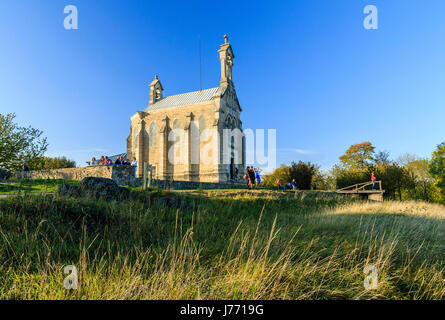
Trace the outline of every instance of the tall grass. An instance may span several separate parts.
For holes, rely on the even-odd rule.
[[[0,201],[0,299],[441,299],[445,298],[444,266],[445,246],[445,207],[416,202],[408,203],[390,202],[378,204],[337,200],[298,200],[290,198],[278,199],[250,195],[237,197],[195,198],[194,209],[185,211],[160,206],[153,202],[144,201],[113,203],[83,199],[76,200],[53,197],[21,197]],[[63,268],[67,265],[76,265],[79,276],[78,290],[65,290]],[[362,271],[367,264],[378,267],[378,290],[366,290],[363,285],[365,275]]]

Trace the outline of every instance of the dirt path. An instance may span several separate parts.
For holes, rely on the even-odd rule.
[[[262,189],[258,190],[239,190],[241,189],[233,190],[225,190],[211,189],[209,190],[204,190],[200,191],[194,190],[171,190],[174,192],[192,195],[208,197],[210,198],[221,197],[235,198],[252,197],[279,199],[279,198],[292,199],[297,199],[301,200],[306,199],[322,200],[339,199],[343,199],[346,197],[344,195],[340,195],[330,191],[299,191],[287,190],[285,191],[269,190]]]
[[[4,199],[12,197],[22,196],[27,195],[27,196],[32,195],[30,196],[34,195],[39,196],[54,195],[56,193],[29,193],[25,194],[21,193],[22,194],[0,194],[0,199]]]
[[[18,196],[18,194],[0,194],[0,199],[3,199],[11,197]]]

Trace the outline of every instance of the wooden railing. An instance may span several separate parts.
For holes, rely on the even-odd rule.
[[[337,190],[335,191],[338,193],[357,193],[369,191],[378,191],[383,192],[382,187],[382,181],[376,181],[375,184],[378,185],[378,189],[371,190],[367,189],[369,190],[364,189],[368,186],[370,186],[374,183],[372,181],[370,182],[360,183]]]

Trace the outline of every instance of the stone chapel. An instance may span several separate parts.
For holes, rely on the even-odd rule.
[[[143,162],[152,165],[154,178],[164,180],[173,180],[208,182],[226,182],[240,180],[244,173],[246,160],[245,149],[245,141],[240,118],[241,109],[237,96],[232,78],[232,71],[233,63],[235,56],[226,34],[225,40],[218,51],[221,65],[221,76],[219,86],[214,88],[168,96],[163,96],[163,87],[157,75],[149,87],[149,105],[144,111],[138,111],[131,119],[131,127],[130,134],[127,140],[127,158],[131,160],[135,157],[138,163],[137,174],[140,178],[143,174]]]

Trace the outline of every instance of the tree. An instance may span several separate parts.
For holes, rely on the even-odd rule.
[[[445,141],[437,146],[437,150],[433,152],[432,158],[429,165],[429,170],[432,175],[435,179],[435,184],[440,191],[442,199],[442,201],[445,201]]]
[[[340,165],[335,165],[331,171],[332,176],[335,178],[335,184],[337,188],[342,188],[365,182],[370,180],[368,169],[374,160],[373,154],[375,149],[370,142],[361,142],[363,143],[351,145],[346,151],[344,155],[340,157]],[[382,152],[382,159],[385,156]]]
[[[28,166],[30,170],[47,170],[65,168],[74,168],[77,166],[76,165],[75,161],[67,159],[66,157],[58,157],[54,158],[48,157],[37,157],[28,162]]]
[[[365,169],[370,166],[374,158],[373,157],[374,151],[375,149],[370,142],[361,142],[363,143],[351,145],[344,155],[339,158],[343,167],[349,170],[361,170]]]
[[[438,193],[437,189],[434,185],[435,178],[431,174],[429,170],[429,159],[423,159],[414,155],[406,153],[398,158],[397,163],[403,166],[407,171],[412,183],[412,188],[407,190],[407,197],[410,199],[430,201],[434,201],[438,199],[437,193]]]
[[[305,190],[310,190],[312,183],[312,179],[318,168],[317,166],[308,162],[306,163],[300,160],[298,163],[292,162],[292,163],[289,169],[289,181],[295,179],[298,189]]]
[[[282,184],[286,183],[289,179],[290,175],[289,174],[289,166],[282,164],[280,167],[275,169],[272,173],[265,175],[264,180],[264,185],[275,186],[277,185],[276,180],[276,178],[280,180]]]
[[[414,187],[413,182],[408,172],[405,168],[401,166],[396,163],[392,163],[388,165],[378,165],[369,168],[369,173],[374,172],[377,179],[382,181],[382,187],[385,191],[385,197],[394,199],[398,196],[398,200],[402,200],[403,196],[403,191],[412,189]]]
[[[396,161],[399,165],[404,166],[408,164],[409,163],[419,160],[420,158],[414,154],[408,153],[406,153],[399,156]]]
[[[20,127],[15,123],[13,121],[16,116],[13,112],[5,116],[0,113],[0,166],[11,171],[19,170],[22,164],[43,155],[48,146],[46,138],[42,137],[43,132],[31,127]]]
[[[310,190],[314,175],[318,168],[316,165],[309,163],[311,162],[306,163],[299,161],[298,163],[292,162],[290,166],[282,165],[278,168],[274,170],[274,172],[265,176],[264,181],[264,185],[272,185],[276,186],[276,179],[278,178],[283,185],[295,179],[298,188],[302,190]]]
[[[328,172],[324,172],[322,171],[317,167],[316,171],[313,176],[312,181],[313,185],[315,182],[317,190],[334,190],[335,188],[335,177],[331,174]]]
[[[339,189],[365,182],[370,181],[370,177],[366,169],[358,170],[353,170],[347,169],[341,166],[335,165],[330,172],[335,179],[335,186]]]
[[[371,173],[374,172],[377,179],[382,181],[382,186],[385,191],[384,197],[394,199],[397,197],[401,200],[407,190],[413,190],[413,181],[410,176],[407,169],[390,160],[388,151],[379,152],[374,158],[374,148],[370,143],[366,142],[361,144],[351,146],[340,159],[342,163],[333,167],[331,174],[335,177],[336,187],[342,188],[362,183],[371,181]]]
[[[391,162],[390,157],[390,153],[387,151],[379,151],[378,154],[377,152],[373,158],[375,164],[389,165]]]

